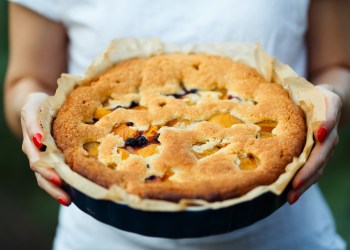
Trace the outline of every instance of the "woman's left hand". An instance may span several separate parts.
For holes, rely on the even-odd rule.
[[[339,140],[337,130],[341,112],[342,103],[339,97],[331,91],[332,86],[324,84],[318,86],[325,96],[326,100],[326,120],[320,124],[320,126],[315,130],[314,135],[316,139],[316,143],[306,163],[296,175],[292,183],[293,188],[288,194],[288,202],[291,204],[295,203],[304,192],[319,180],[329,159],[332,155],[335,147],[338,143]]]

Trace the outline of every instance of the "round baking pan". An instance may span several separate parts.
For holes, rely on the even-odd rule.
[[[156,237],[171,238],[175,239],[180,238],[188,238],[201,237],[225,233],[244,227],[248,226],[266,217],[283,205],[286,201],[286,195],[291,186],[288,186],[282,194],[278,196],[270,192],[265,193],[251,200],[220,209],[208,209],[200,211],[159,212],[138,210],[122,204],[107,200],[97,200],[90,197],[70,186],[66,186],[65,189],[71,196],[75,205],[81,210],[102,222],[123,230],[147,236]]]

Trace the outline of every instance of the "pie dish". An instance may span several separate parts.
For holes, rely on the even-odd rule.
[[[45,150],[36,164],[44,167],[53,166],[69,186],[67,190],[82,204],[81,208],[102,221],[124,229],[120,224],[120,216],[113,222],[96,212],[104,207],[117,206],[132,210],[148,219],[154,215],[161,216],[187,213],[207,216],[212,213],[213,218],[224,211],[265,203],[265,199],[269,200],[266,209],[262,209],[259,216],[250,215],[243,223],[234,223],[201,233],[184,234],[162,233],[162,229],[152,233],[146,230],[125,229],[148,235],[170,237],[191,237],[223,232],[244,226],[266,216],[283,204],[286,187],[296,172],[305,162],[313,144],[312,131],[324,118],[324,97],[309,83],[285,65],[270,57],[257,45],[234,45],[230,44],[177,46],[164,44],[156,40],[142,40],[125,39],[114,41],[103,55],[97,58],[82,77],[62,75],[57,92],[44,103],[39,113],[39,122],[43,126]],[[80,200],[86,197],[99,203],[106,202],[110,205],[98,205],[95,211],[89,211],[85,201]]]

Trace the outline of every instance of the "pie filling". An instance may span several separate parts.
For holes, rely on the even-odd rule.
[[[191,120],[181,119],[174,119],[162,125],[158,126],[152,125],[145,131],[141,131],[134,128],[134,122],[128,122],[115,125],[112,130],[113,134],[119,136],[124,140],[124,147],[118,147],[113,153],[120,155],[121,159],[125,160],[131,155],[135,155],[146,158],[159,153],[158,148],[161,144],[158,140],[160,135],[158,132],[161,127],[173,127],[180,128],[188,126],[192,124]],[[133,100],[130,105],[124,107],[120,105],[111,108],[109,102],[116,102],[116,100],[110,100],[104,104],[110,107],[97,107],[93,116],[94,122],[98,121],[115,110],[120,108],[136,110],[147,110],[147,107],[141,106]],[[246,124],[251,122],[245,122],[228,112],[215,114],[205,121],[218,124],[226,128],[230,128],[236,124]],[[238,163],[236,163],[239,170],[247,171],[256,169],[259,164],[258,158],[251,153],[247,152],[243,153],[237,151]],[[182,100],[188,104],[190,99],[192,105],[196,105],[195,99],[200,101],[201,91],[197,89],[188,90],[181,84],[182,92],[180,93],[168,94],[167,96]],[[259,132],[256,134],[256,138],[260,139],[274,137],[273,130],[278,124],[276,121],[268,120],[262,121],[254,123],[259,127]],[[205,96],[217,97],[218,101],[224,99],[237,101],[243,104],[251,104],[252,100],[245,101],[237,95],[228,95],[227,90],[223,89],[217,90],[211,91],[205,91]],[[216,153],[228,144],[220,144],[212,146],[202,151],[199,146],[205,143],[195,143],[196,150],[191,150],[198,160],[207,157]],[[151,175],[145,178],[143,182],[154,182],[171,181],[169,178],[175,174],[172,170],[168,170],[161,176]],[[95,141],[86,143],[83,146],[89,157],[97,158],[98,154],[99,142]],[[116,162],[113,166],[118,171],[118,165]],[[166,105],[162,104],[159,106],[163,107]],[[191,98],[187,97],[191,94]],[[110,163],[108,166],[111,167]]]

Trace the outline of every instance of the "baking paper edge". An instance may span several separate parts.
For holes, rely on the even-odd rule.
[[[58,81],[58,88],[54,96],[48,98],[41,107],[38,118],[43,130],[43,144],[47,146],[47,150],[40,153],[40,160],[34,164],[40,167],[54,167],[64,181],[78,190],[95,199],[107,199],[139,209],[150,211],[170,211],[216,209],[226,207],[249,200],[269,191],[277,195],[281,194],[292,178],[305,162],[310,154],[313,144],[313,131],[325,118],[325,99],[323,94],[310,83],[296,73],[288,66],[269,56],[264,52],[259,44],[248,45],[244,44],[233,44],[229,43],[209,45],[171,45],[165,44],[156,39],[141,40],[133,39],[117,39],[112,41],[106,51],[95,59],[83,76],[76,76],[63,74]],[[135,195],[129,194],[119,187],[114,186],[108,190],[75,173],[64,161],[63,155],[57,147],[51,135],[51,124],[53,118],[69,93],[82,82],[98,75],[116,63],[130,58],[143,57],[143,58],[166,53],[201,53],[214,54],[228,57],[234,60],[248,65],[254,68],[268,81],[274,81],[283,86],[289,93],[294,102],[300,105],[306,115],[308,129],[306,143],[302,154],[298,157],[294,157],[293,161],[286,166],[286,171],[271,185],[257,187],[241,197],[218,202],[209,202],[202,200],[182,200],[178,203],[140,198]],[[189,206],[189,204],[198,204],[198,206]]]

